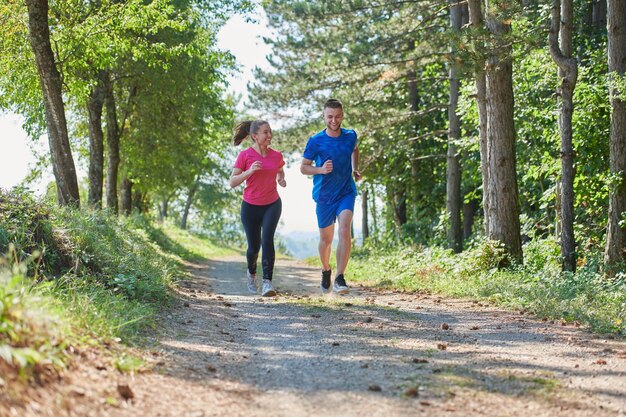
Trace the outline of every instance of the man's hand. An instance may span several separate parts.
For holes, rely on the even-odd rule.
[[[277,180],[277,183],[282,187],[286,187],[287,184],[285,179],[283,178],[281,178]]]
[[[362,178],[362,176],[359,170],[353,170],[353,174],[356,181],[360,181]]]
[[[332,160],[328,160],[322,165],[320,174],[328,174],[332,172],[333,168]]]

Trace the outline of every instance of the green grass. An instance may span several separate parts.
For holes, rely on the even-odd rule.
[[[43,368],[63,368],[71,358],[72,347],[115,347],[112,352],[114,365],[123,373],[143,368],[144,361],[123,346],[147,346],[158,337],[160,316],[172,302],[171,286],[188,277],[186,261],[200,261],[215,257],[242,254],[239,250],[228,248],[207,238],[184,231],[168,223],[157,224],[143,216],[117,217],[102,211],[68,209],[34,199],[31,195],[17,190],[9,192],[0,190],[0,255],[0,287],[0,371],[7,371],[7,378],[14,382],[34,380]]]
[[[177,254],[182,258],[191,261],[196,260],[209,259],[222,256],[241,255],[245,253],[240,249],[234,248],[223,245],[208,238],[195,234],[193,234],[186,230],[183,230],[169,223],[165,223],[160,229],[165,237],[179,246],[179,252],[172,251]]]
[[[460,254],[455,254],[448,250],[440,248],[401,247],[387,248],[366,247],[355,250],[347,270],[349,280],[371,285],[410,291],[436,293],[448,296],[487,300],[508,308],[525,310],[542,317],[586,324],[594,331],[622,336],[626,335],[626,277],[618,274],[616,279],[609,280],[599,270],[599,255],[588,254],[582,261],[577,274],[560,273],[558,247],[554,241],[533,241],[525,247],[525,264],[502,269],[497,268],[504,254],[498,246],[488,242],[483,242]]]

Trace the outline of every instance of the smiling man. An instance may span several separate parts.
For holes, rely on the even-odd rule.
[[[353,130],[340,128],[344,116],[342,103],[335,99],[329,99],[324,105],[323,118],[327,128],[308,139],[301,165],[301,174],[314,176],[313,197],[316,203],[316,214],[320,232],[319,251],[322,269],[321,291],[326,294],[330,289],[332,271],[330,265],[331,244],[334,236],[335,221],[338,221],[338,236],[339,240],[336,252],[336,274],[333,288],[336,293],[345,294],[349,292],[344,276],[351,250],[351,226],[357,192],[355,182],[362,178],[358,169],[359,155],[357,144],[357,133]]]

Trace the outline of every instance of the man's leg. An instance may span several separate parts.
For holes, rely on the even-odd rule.
[[[325,272],[331,269],[330,262],[331,246],[334,234],[334,224],[332,224],[324,228],[320,229],[320,239],[318,247],[320,258],[322,264],[322,268]]]
[[[338,236],[339,242],[336,251],[337,266],[336,273],[338,275],[343,275],[348,263],[351,251],[351,225],[353,216],[353,212],[348,209],[341,211],[338,217]]]

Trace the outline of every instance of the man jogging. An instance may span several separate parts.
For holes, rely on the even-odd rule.
[[[355,131],[341,128],[344,115],[342,103],[335,99],[329,99],[324,105],[323,116],[327,128],[308,139],[303,156],[300,172],[305,175],[313,175],[313,198],[316,202],[316,212],[320,234],[319,251],[322,268],[321,290],[324,294],[330,290],[332,272],[329,261],[334,233],[334,224],[338,218],[338,245],[336,251],[336,274],[333,288],[335,292],[346,295],[349,291],[344,276],[351,250],[351,229],[355,200],[357,194],[355,180],[360,180],[361,176],[358,169],[359,155],[357,144],[357,135]]]

